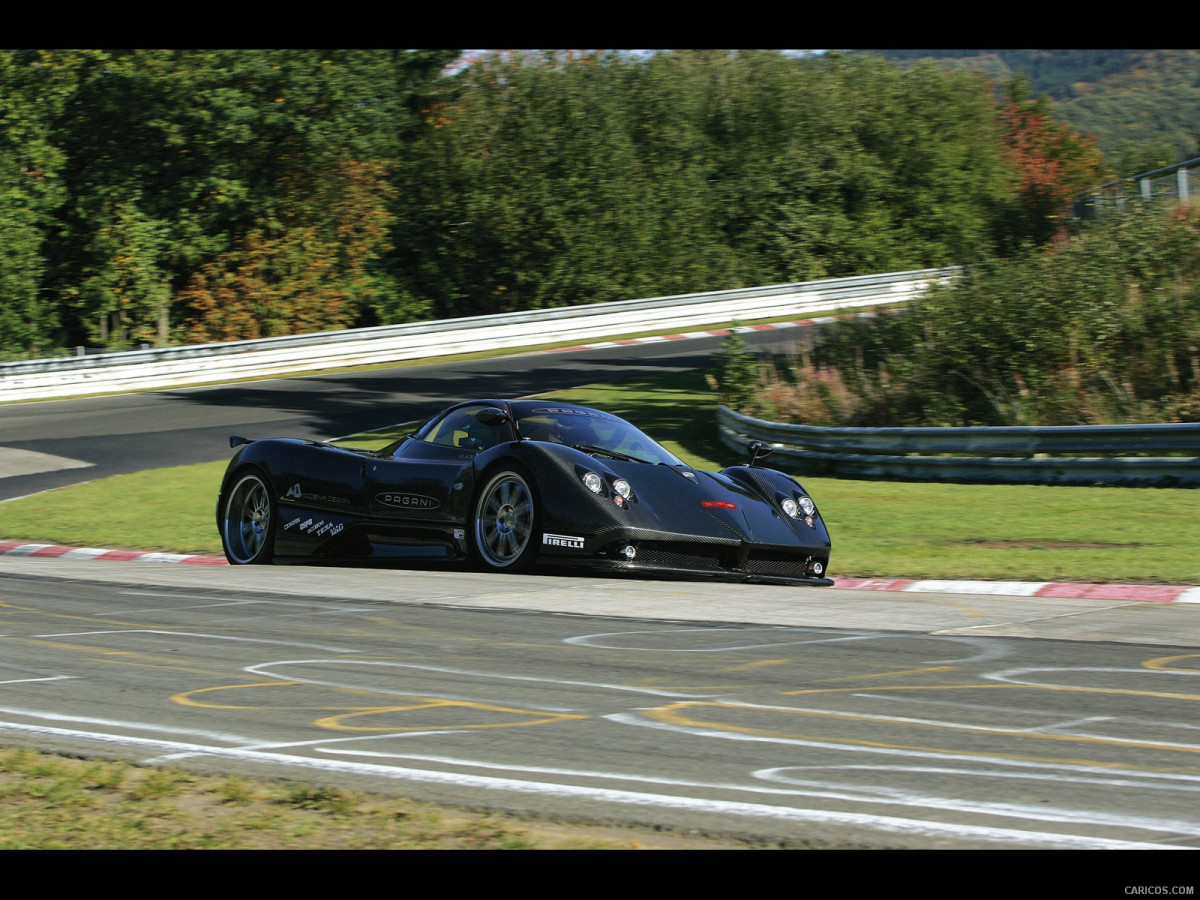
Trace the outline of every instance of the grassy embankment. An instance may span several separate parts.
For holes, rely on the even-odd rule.
[[[477,811],[448,808],[410,800],[303,783],[264,781],[246,777],[202,775],[172,767],[142,767],[116,760],[85,760],[13,748],[0,750],[0,850],[71,849],[608,849],[738,849],[752,846],[739,840],[585,823],[526,819]]]

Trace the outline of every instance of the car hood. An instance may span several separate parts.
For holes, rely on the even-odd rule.
[[[716,538],[731,538],[748,542],[794,546],[798,539],[803,543],[828,543],[828,536],[818,518],[812,527],[802,521],[792,520],[783,513],[772,495],[769,499],[721,474],[678,467],[605,461],[611,471],[629,481],[633,488],[635,500],[629,510],[632,525],[685,534],[699,534]]]

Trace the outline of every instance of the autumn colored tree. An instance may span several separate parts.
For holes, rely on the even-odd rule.
[[[1040,244],[1065,231],[1072,198],[1081,191],[1113,179],[1112,171],[1106,163],[1094,137],[1079,134],[1051,119],[1048,98],[1028,99],[1028,81],[1017,79],[1005,86],[1003,97],[998,103],[998,115],[1003,128],[1003,145],[1006,158],[1017,171],[1019,179],[1011,240]]]
[[[348,161],[280,178],[289,187],[280,194],[291,202],[277,212],[276,222],[251,229],[197,271],[177,299],[188,311],[187,340],[211,342],[333,330],[356,323],[361,308],[380,303],[381,288],[370,267],[381,253],[393,217],[387,207],[393,193],[385,164]]]
[[[66,157],[65,176],[71,199],[60,212],[59,263],[52,286],[79,337],[117,349],[141,341],[244,337],[355,324],[393,292],[384,260],[389,253],[393,172],[404,144],[412,139],[412,105],[425,81],[434,80],[455,51],[351,50],[140,50],[110,51],[83,76],[54,134]],[[254,302],[234,303],[235,288],[266,292]],[[242,316],[251,310],[259,318],[252,324]]]

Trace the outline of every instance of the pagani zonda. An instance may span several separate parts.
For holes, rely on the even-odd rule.
[[[475,401],[456,405],[430,418],[412,434],[381,450],[347,449],[311,440],[230,438],[237,450],[224,475],[217,506],[217,522],[228,561],[237,564],[334,559],[469,560],[484,570],[522,572],[542,563],[650,574],[825,586],[831,538],[812,500],[795,479],[755,464],[768,446],[754,442],[748,465],[729,467],[718,473],[693,470],[625,420],[595,409],[537,399]]]

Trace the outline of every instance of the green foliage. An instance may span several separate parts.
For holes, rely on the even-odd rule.
[[[731,255],[706,224],[710,205],[701,191],[707,161],[686,151],[700,142],[676,118],[685,84],[666,62],[637,62],[614,53],[542,55],[491,54],[478,60],[463,75],[456,97],[427,109],[423,138],[415,144],[407,166],[422,176],[407,183],[398,203],[397,248],[411,293],[431,298],[433,315],[447,317],[571,305],[641,296],[701,290],[732,282]],[[658,134],[663,126],[683,144]]]
[[[1192,49],[1132,50],[1105,48],[1046,50],[861,50],[904,66],[935,60],[937,65],[959,71],[981,72],[999,86],[1022,80],[1027,87],[1026,97],[1045,97],[1056,120],[1081,134],[1093,135],[1119,176],[1127,177],[1200,155],[1200,139],[1196,124],[1200,119],[1200,84],[1195,77],[1200,64],[1200,51]]]
[[[714,354],[712,368],[708,377],[710,386],[716,393],[720,403],[733,409],[742,410],[752,408],[760,387],[760,369],[757,355],[748,348],[744,336],[734,331],[723,341],[720,349]]]
[[[0,351],[15,355],[84,343],[110,348],[232,339],[560,306],[978,261],[1054,234],[1060,198],[1092,173],[1072,136],[1031,113],[1014,129],[984,76],[927,63],[901,68],[864,53],[801,58],[766,50],[488,52],[451,71],[456,51],[271,49],[263,50],[0,51],[0,176],[0,217],[8,251],[0,261]],[[1033,139],[1035,153],[1013,156],[1014,135]],[[1033,162],[1042,162],[1036,193],[1028,192]]]
[[[1123,152],[1135,152],[1142,147],[1167,147],[1170,159],[1144,167],[1118,169],[1119,176],[1130,176],[1153,168],[1200,155],[1200,136],[1197,132],[1197,123],[1200,119],[1200,85],[1195,77],[1200,65],[1200,50],[1192,49],[1142,50],[1131,65],[1114,71],[1097,81],[1073,86],[1072,95],[1054,104],[1056,117],[1082,132],[1095,134],[1104,150],[1116,159]]]
[[[303,184],[278,211],[274,225],[252,228],[196,272],[178,298],[187,308],[188,338],[194,341],[217,341],[323,331],[352,325],[362,310],[377,303],[380,290],[372,265],[380,256],[392,216],[387,206],[393,194],[385,166],[350,162],[292,176]]]
[[[1024,244],[1042,244],[1064,233],[1072,200],[1080,191],[1113,180],[1113,174],[1104,161],[1094,139],[1081,136],[1052,121],[1048,104],[1044,98],[1031,101],[1026,99],[1027,87],[1021,78],[1006,86],[1000,105],[1000,119],[1003,128],[1005,156],[1018,173],[1019,185],[1016,197],[1009,203],[1010,215],[1001,225],[999,245],[1003,250],[1011,250]]]
[[[64,153],[54,140],[54,126],[66,105],[88,55],[76,51],[0,51],[0,227],[4,251],[0,256],[0,352],[44,352],[53,342],[59,321],[59,311],[43,289],[43,279],[47,266],[45,245],[53,226],[53,215],[68,197],[63,181]]]
[[[169,280],[159,262],[168,248],[168,222],[147,217],[135,198],[120,200],[109,196],[104,222],[93,237],[93,245],[97,251],[97,266],[83,281],[74,305],[77,310],[87,310],[86,329],[91,342],[112,349],[121,349],[141,343],[166,344],[168,315],[171,299]]]
[[[1200,420],[1200,209],[1150,210],[1105,219],[1061,244],[1007,261],[994,260],[973,270],[954,286],[936,288],[903,314],[827,326],[801,360],[783,365],[784,377],[761,380],[757,391],[746,391],[760,410],[770,401],[785,420],[834,425],[1066,425]],[[853,396],[835,408],[813,401],[824,388]]]
[[[340,327],[357,322],[363,312],[388,306],[381,296],[391,282],[385,266],[395,191],[393,172],[404,144],[412,135],[410,107],[422,82],[434,77],[453,52],[284,50],[113,50],[86,68],[52,136],[65,155],[70,201],[61,209],[62,234],[54,249],[59,261],[47,290],[61,297],[74,338],[119,348],[145,340],[215,340]]]
[[[902,73],[872,58],[799,60],[771,51],[674,51],[636,60],[619,54],[491,55],[474,62],[454,99],[428,111],[427,130],[409,163],[428,176],[402,193],[398,232],[413,293],[432,297],[437,316],[464,315],[948,264],[975,258],[991,249],[996,217],[1018,184],[1003,157],[1000,126],[987,82],[929,66]]]

